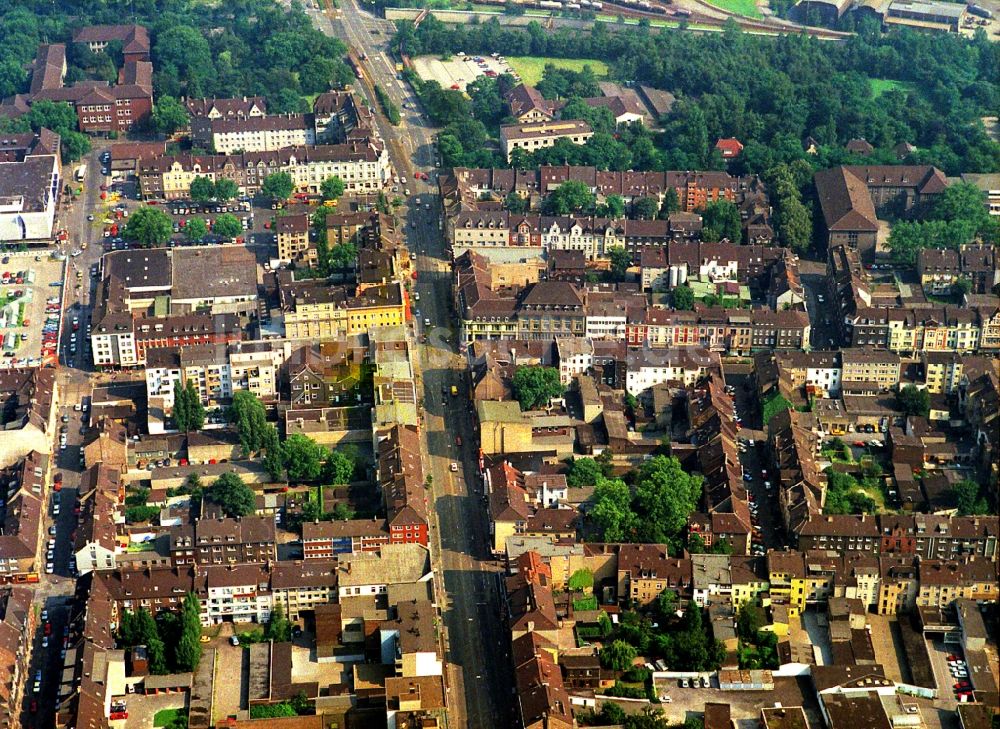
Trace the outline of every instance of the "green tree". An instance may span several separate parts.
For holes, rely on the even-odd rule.
[[[126,508],[124,516],[127,524],[133,524],[146,523],[150,522],[158,516],[160,510],[156,507],[143,505],[141,506],[131,506]]]
[[[242,232],[242,224],[236,216],[230,213],[223,213],[216,218],[212,228],[213,233],[228,239],[232,239],[238,237]]]
[[[569,180],[561,184],[545,198],[542,204],[543,214],[560,216],[575,213],[585,213],[593,209],[596,203],[596,197],[590,190],[584,182],[577,180]]]
[[[342,449],[337,449],[332,451],[327,459],[324,471],[325,480],[329,481],[332,485],[346,485],[351,481],[355,468],[355,461]]]
[[[511,214],[520,214],[528,212],[530,208],[530,203],[529,199],[520,195],[516,191],[512,191],[505,197],[504,206]]]
[[[323,200],[336,200],[343,196],[345,188],[343,180],[338,176],[334,175],[323,180],[320,190]]]
[[[215,184],[212,179],[206,176],[197,176],[190,182],[189,195],[194,202],[204,203],[213,199],[215,195]]]
[[[557,368],[538,366],[522,366],[516,368],[512,383],[514,394],[520,405],[522,410],[529,410],[545,406],[551,399],[559,397],[564,393],[565,387],[560,381],[559,372]]]
[[[298,715],[293,705],[289,702],[282,702],[274,704],[258,704],[250,707],[250,719],[274,718],[290,717]]]
[[[185,672],[193,672],[197,668],[202,652],[202,646],[200,642],[201,629],[200,616],[200,603],[194,592],[188,592],[182,605],[180,638],[176,648],[176,654],[177,670]]]
[[[666,589],[661,592],[657,598],[656,606],[657,612],[661,620],[666,620],[674,617],[678,607],[678,600],[676,591],[670,589]]]
[[[594,576],[592,571],[585,568],[581,568],[573,573],[570,577],[567,583],[567,587],[572,591],[592,591],[594,583]]]
[[[792,404],[781,394],[776,391],[764,400],[762,410],[762,419],[765,425],[778,413],[787,411],[792,408]]]
[[[291,640],[291,626],[284,613],[283,607],[280,603],[276,603],[271,613],[270,620],[265,629],[265,638],[277,642],[285,642]]]
[[[208,226],[204,219],[198,218],[190,218],[183,229],[185,238],[189,241],[202,241],[208,233]]]
[[[331,269],[353,268],[357,263],[358,259],[357,247],[354,243],[346,242],[335,245],[329,250],[328,261]]]
[[[582,457],[584,458],[573,458],[569,465],[569,468],[566,475],[568,486],[575,488],[581,487],[594,486],[603,475],[600,467],[593,458]]]
[[[990,510],[985,495],[981,495],[980,484],[971,480],[965,479],[954,484],[951,488],[951,494],[960,515],[964,516],[983,515],[988,514]]]
[[[157,98],[152,115],[152,121],[157,131],[167,136],[171,135],[179,129],[185,128],[189,123],[189,116],[185,106],[172,96],[161,96]]]
[[[651,197],[642,197],[634,200],[632,204],[632,216],[637,219],[652,220],[657,217],[660,207],[656,199]]]
[[[665,191],[658,214],[659,219],[667,219],[670,215],[680,211],[681,207],[676,188],[670,187]]]
[[[620,479],[607,479],[602,477],[597,483],[592,498],[592,507],[589,512],[589,520],[595,527],[599,540],[610,542],[626,542],[633,541],[638,519],[631,507],[632,496],[629,487]]]
[[[623,247],[617,246],[613,246],[606,250],[610,259],[612,276],[619,281],[624,280],[628,269],[632,264],[632,260],[631,256]]]
[[[734,243],[738,244],[742,242],[742,225],[739,211],[733,202],[721,199],[707,203],[700,211],[703,219],[703,225],[702,236],[703,240],[710,242],[727,239]]]
[[[291,195],[294,189],[294,183],[290,174],[286,172],[277,172],[266,176],[262,185],[261,190],[262,194],[274,200],[287,200]]]
[[[694,306],[694,296],[693,291],[688,284],[681,284],[671,289],[671,302],[674,309],[681,310],[693,310]]]
[[[626,722],[627,716],[624,710],[619,705],[612,702],[604,702],[598,715],[600,723],[607,725],[621,725]]]
[[[78,160],[91,151],[91,143],[89,137],[81,133],[71,130],[67,130],[60,133],[60,144],[62,161],[68,163]]]
[[[130,216],[123,232],[123,237],[127,240],[137,242],[146,247],[151,247],[165,244],[171,237],[173,230],[173,224],[169,216],[162,211],[152,207],[143,206],[133,212]]]
[[[900,410],[907,415],[913,415],[925,417],[929,414],[930,406],[930,395],[926,390],[918,388],[915,385],[909,384],[900,389],[896,396],[897,404]]]
[[[694,511],[702,494],[702,475],[685,472],[677,458],[659,455],[643,463],[638,472],[635,487],[633,510],[640,518],[637,540],[654,543],[676,543],[686,524],[690,513]]]
[[[215,181],[214,198],[220,201],[226,201],[231,200],[237,196],[239,192],[238,184],[229,178],[220,178]]]
[[[612,219],[620,219],[625,217],[625,204],[624,199],[619,195],[613,194],[607,196],[603,205],[598,206],[596,214],[600,217],[606,217]]]
[[[291,434],[282,445],[284,464],[290,481],[316,481],[322,473],[324,461],[329,457],[329,451],[307,436],[300,434]]]
[[[747,601],[740,608],[737,617],[737,632],[740,639],[746,643],[751,643],[755,641],[758,633],[764,625],[764,614],[760,607],[751,601]]]
[[[145,645],[150,673],[157,675],[167,674],[167,666],[165,658],[165,647],[159,635],[155,620],[147,610],[140,608],[136,617],[136,623],[137,645]]]
[[[246,390],[239,390],[234,393],[228,412],[229,421],[235,425],[240,438],[244,457],[248,457],[264,448],[268,426],[264,406],[254,394]]]
[[[239,517],[253,514],[256,509],[256,500],[254,492],[237,473],[227,472],[220,475],[206,492],[206,497],[214,503],[218,504],[229,517]]]
[[[625,641],[619,640],[615,640],[600,650],[600,660],[603,667],[616,671],[624,671],[630,668],[634,662],[638,654],[636,648]]]
[[[336,521],[345,521],[354,519],[356,515],[356,511],[347,504],[342,502],[338,502],[334,505],[333,510],[326,515],[329,520]]]

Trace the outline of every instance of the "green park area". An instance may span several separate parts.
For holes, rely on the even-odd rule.
[[[749,17],[761,17],[761,13],[757,7],[755,0],[709,0],[710,4],[727,11]]]
[[[506,59],[509,64],[519,75],[523,82],[529,85],[535,85],[541,80],[545,66],[551,64],[559,68],[580,72],[586,66],[590,66],[595,75],[600,79],[606,78],[608,74],[608,68],[604,62],[595,60],[567,59],[547,57],[523,56],[519,57],[510,57]]]

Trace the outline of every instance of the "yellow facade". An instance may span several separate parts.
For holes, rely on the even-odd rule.
[[[372,328],[401,325],[405,324],[405,306],[401,304],[368,307],[348,308],[347,313],[347,331],[348,335],[364,333]]]

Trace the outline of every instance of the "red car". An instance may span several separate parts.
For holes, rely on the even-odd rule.
[[[30,713],[36,713],[38,708],[38,705],[36,700],[32,700],[30,703],[29,708]]]
[[[53,490],[57,492],[61,491],[62,486],[62,482],[60,481],[55,481],[53,485]]]
[[[854,444],[855,447],[864,447],[865,445],[866,444],[862,441],[855,441]]]
[[[947,656],[947,661],[950,661],[949,662],[962,660],[959,656],[954,654],[951,654]]]
[[[51,635],[52,627],[50,622],[46,622],[44,625],[44,635],[49,636],[47,635]]]

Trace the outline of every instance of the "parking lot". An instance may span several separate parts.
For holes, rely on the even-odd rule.
[[[3,345],[2,367],[54,364],[56,360],[56,343],[59,327],[59,305],[61,301],[64,262],[54,260],[44,253],[26,253],[4,254],[0,268],[0,328]]]
[[[424,56],[413,59],[415,70],[422,80],[435,80],[444,88],[465,91],[467,85],[482,75],[499,75],[505,73],[516,75],[511,67],[504,61],[490,57],[454,56],[444,62],[437,56]]]
[[[759,720],[761,708],[773,706],[778,703],[784,706],[803,706],[811,727],[823,727],[815,697],[815,692],[810,688],[808,676],[800,677],[778,677],[774,679],[775,686],[773,691],[737,691],[714,688],[681,689],[677,679],[655,680],[657,696],[670,695],[670,702],[659,705],[671,725],[680,724],[689,716],[703,713],[705,702],[719,702],[731,705],[732,718],[738,725],[743,720]]]

